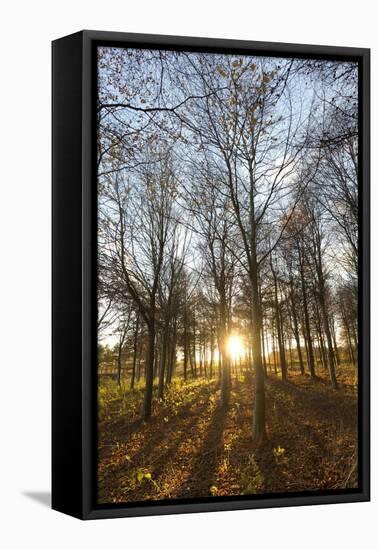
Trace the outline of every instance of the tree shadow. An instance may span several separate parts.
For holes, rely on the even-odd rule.
[[[264,480],[264,484],[266,492],[278,492],[300,490],[315,490],[320,488],[320,484],[326,483],[336,467],[336,451],[335,440],[343,434],[352,433],[355,428],[357,416],[356,401],[353,397],[345,393],[333,390],[328,384],[310,381],[303,385],[291,380],[283,381],[270,378],[267,386],[268,436],[254,452],[254,460]]]
[[[192,412],[193,402],[192,400],[188,405],[181,410],[174,418],[169,421],[167,428],[164,432],[157,430],[154,435],[150,437],[146,445],[132,456],[132,460],[136,463],[145,462],[157,452],[157,444],[161,442],[166,437],[175,436],[175,432],[178,428],[182,431],[194,422],[194,419],[199,418],[209,404],[205,402],[203,405]],[[174,442],[164,454],[160,456],[159,462],[164,462],[164,459],[173,454],[177,448],[185,439],[176,439]]]
[[[336,401],[336,391],[324,383],[308,384],[304,386],[300,386],[294,382],[289,380],[285,382],[269,378],[269,383],[273,389],[278,390],[279,393],[283,391],[291,395],[297,404],[315,414],[319,415],[321,410],[324,419],[327,417],[335,420],[337,409],[347,417],[355,415],[357,402],[353,396],[340,392]]]
[[[180,407],[176,414],[170,417],[167,424],[163,424],[164,411],[155,415],[147,422],[137,420],[134,424],[135,432],[139,427],[143,435],[143,441],[141,447],[134,452],[128,448],[128,444],[133,444],[131,434],[135,433],[126,428],[119,438],[122,443],[126,445],[125,450],[125,460],[119,461],[107,466],[106,475],[114,477],[114,483],[118,483],[120,477],[129,476],[137,468],[149,468],[155,480],[162,474],[170,459],[175,460],[175,454],[178,448],[187,438],[183,435],[201,416],[209,405],[208,395],[210,390],[202,387],[195,397]],[[103,453],[100,458],[100,462],[111,455],[115,446],[109,446],[107,456]],[[168,441],[169,446],[163,450],[162,446]],[[195,403],[200,400],[204,401],[200,406]],[[116,491],[118,486],[113,486]],[[137,490],[138,494],[141,488]]]
[[[222,451],[222,443],[225,421],[226,411],[218,404],[215,408],[212,416],[209,421],[209,425],[204,437],[201,448],[193,459],[185,481],[176,491],[176,498],[186,498],[202,497],[210,495],[210,487],[212,484],[215,476],[217,463]]]
[[[171,446],[169,446],[165,453],[159,455],[158,459],[154,461],[153,471],[156,477],[158,477],[162,474],[164,470],[169,464],[171,456],[175,461],[175,455],[178,449],[181,445],[193,437],[190,432],[188,435],[183,437],[177,438]],[[184,432],[192,426],[197,424],[197,422],[193,420],[195,419],[199,421],[203,413],[207,408],[209,404],[205,403],[200,408],[196,409],[196,413],[188,417],[182,421],[180,425],[181,431]]]

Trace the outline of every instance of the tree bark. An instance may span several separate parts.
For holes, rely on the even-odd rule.
[[[136,324],[134,336],[133,349],[133,353],[132,372],[130,386],[131,390],[132,388],[133,390],[135,381],[136,373],[136,368],[137,358],[138,346],[139,324],[139,314],[137,314],[136,319]]]
[[[282,380],[286,382],[287,376],[287,367],[285,354],[283,334],[283,330],[278,297],[278,289],[277,276],[271,262],[271,269],[273,277],[274,283],[275,314],[277,330],[278,341],[280,361],[280,365]]]
[[[265,395],[264,372],[262,360],[261,339],[261,308],[259,299],[258,284],[258,277],[255,253],[254,255],[252,268],[250,271],[250,276],[252,295],[252,337],[253,359],[255,378],[255,399],[254,408],[253,431],[252,435],[254,445],[258,445],[262,442],[266,435],[265,426]]]
[[[293,323],[294,333],[296,344],[300,370],[300,371],[303,376],[305,372],[304,367],[301,346],[299,328],[298,319],[296,309],[294,294],[294,289],[293,280],[291,276],[290,283],[290,299],[292,315]]]
[[[148,338],[146,360],[145,374],[146,378],[144,395],[143,414],[146,421],[151,417],[152,404],[153,384],[154,374],[155,352],[155,321],[150,321],[148,325]]]
[[[310,327],[309,314],[308,310],[307,299],[306,284],[305,279],[303,262],[301,256],[300,248],[298,248],[299,255],[300,271],[301,282],[303,302],[304,315],[305,325],[305,331],[307,343],[308,367],[310,372],[311,378],[316,378],[315,370],[315,366],[312,341]]]

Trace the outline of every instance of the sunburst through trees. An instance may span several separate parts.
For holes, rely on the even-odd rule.
[[[98,169],[98,502],[122,502],[355,487],[357,482],[358,232],[358,70],[354,62],[105,47],[98,47],[97,149]]]

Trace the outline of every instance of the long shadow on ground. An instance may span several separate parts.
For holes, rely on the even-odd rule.
[[[215,408],[212,416],[209,420],[208,428],[204,436],[200,450],[193,458],[189,467],[188,475],[184,482],[177,490],[176,495],[179,498],[184,498],[189,496],[192,498],[208,496],[215,477],[218,457],[222,451],[223,435],[225,420],[225,410],[218,404]]]

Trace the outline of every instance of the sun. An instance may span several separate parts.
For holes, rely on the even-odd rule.
[[[230,356],[233,361],[237,361],[243,355],[244,351],[244,346],[243,346],[241,338],[237,335],[231,335],[228,339],[227,346],[228,352]]]

